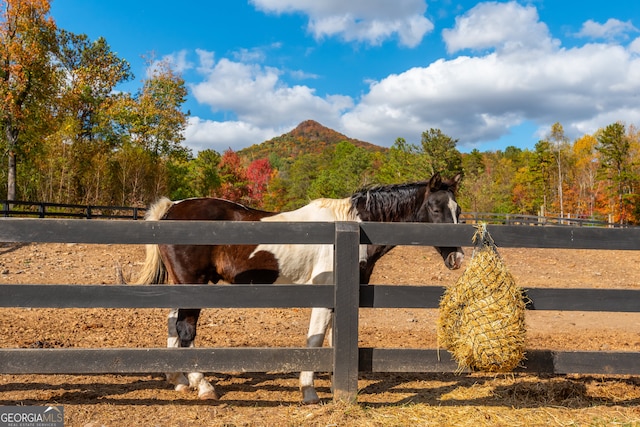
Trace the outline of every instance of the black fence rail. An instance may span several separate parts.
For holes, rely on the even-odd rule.
[[[147,208],[137,207],[115,206],[64,204],[41,202],[15,201],[0,200],[0,216],[5,217],[69,218],[104,219],[131,219],[135,220],[143,218]]]
[[[569,215],[562,217],[530,215],[502,213],[468,212],[463,212],[460,216],[461,223],[474,224],[481,222],[485,222],[489,224],[516,225],[522,225],[545,226],[549,225],[568,226],[605,227],[615,228],[616,227],[626,227],[627,225],[611,222],[596,218],[580,217],[572,217]]]
[[[7,217],[72,218],[101,219],[142,219],[146,211],[144,207],[111,206],[93,205],[63,204],[43,202],[13,201],[0,200],[0,216]],[[470,212],[463,212],[460,217],[461,223],[473,224],[484,222],[491,224],[514,225],[534,225],[538,226],[551,225],[576,226],[607,227],[622,227],[626,225],[606,221],[601,219],[581,217],[560,217],[502,213]]]
[[[334,309],[333,348],[167,348],[0,349],[0,374],[94,374],[151,373],[182,371],[220,372],[287,372],[305,370],[332,372],[334,399],[356,400],[359,372],[453,372],[458,367],[446,351],[431,348],[401,349],[358,348],[358,307],[387,308],[437,308],[443,291],[441,286],[358,285],[359,244],[388,244],[442,246],[468,246],[475,231],[474,226],[462,224],[335,223],[213,222],[187,221],[87,221],[48,219],[0,219],[0,242],[45,242],[145,244],[151,243],[198,244],[253,244],[258,243],[329,244],[334,246],[335,272],[333,285],[257,285],[236,287],[227,285],[136,286],[104,285],[0,285],[0,307],[107,308],[201,307],[206,308],[329,307]],[[489,225],[488,229],[499,247],[640,250],[640,228],[540,227]],[[640,376],[640,352],[528,350],[526,364],[518,370],[532,373],[624,374]],[[640,289],[528,289],[535,310],[607,311],[640,312]]]

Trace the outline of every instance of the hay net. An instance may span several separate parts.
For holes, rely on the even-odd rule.
[[[516,286],[515,282],[498,253],[497,248],[484,223],[476,226],[477,230],[473,238],[475,246],[471,259],[466,269],[455,284],[446,290],[440,302],[440,313],[438,323],[438,344],[449,351],[457,362],[459,371],[466,369],[494,372],[510,372],[524,359],[525,337],[526,330],[524,317],[526,301],[522,290]]]

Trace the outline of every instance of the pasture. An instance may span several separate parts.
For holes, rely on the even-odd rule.
[[[224,425],[537,425],[633,425],[640,422],[640,378],[625,376],[561,376],[460,374],[368,374],[360,377],[357,406],[332,403],[329,374],[319,374],[318,385],[322,405],[300,405],[297,374],[248,373],[208,375],[215,380],[222,395],[219,402],[200,402],[192,395],[179,395],[158,375],[103,375],[81,376],[55,375],[1,375],[0,380],[0,405],[62,403],[69,426],[116,426],[126,424],[173,426]],[[2,347],[163,347],[166,343],[166,309],[9,309],[0,309],[0,339]],[[141,245],[36,244],[3,244],[0,248],[0,283],[30,283],[109,284],[115,281],[114,263],[120,262],[127,276],[134,276],[145,256]],[[503,248],[499,251],[521,287],[606,287],[632,289],[640,287],[639,253],[625,251],[518,249]],[[527,348],[640,351],[640,315],[633,313],[527,312]],[[204,309],[196,345],[201,346],[302,346],[310,309]],[[437,310],[403,309],[364,309],[360,310],[361,347],[435,347]],[[392,284],[452,284],[461,272],[444,268],[439,255],[431,247],[399,247],[381,259],[370,282]]]

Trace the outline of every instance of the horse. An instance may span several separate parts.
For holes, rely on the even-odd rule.
[[[461,179],[461,173],[448,180],[436,172],[428,181],[370,187],[343,199],[317,199],[296,210],[279,213],[258,210],[227,200],[216,198],[193,198],[175,202],[163,197],[148,209],[146,220],[304,221],[352,221],[457,223],[460,212],[455,196]],[[136,284],[157,284],[169,282],[176,284],[203,284],[223,282],[231,284],[268,284],[272,283],[329,284],[333,283],[333,245],[278,244],[236,245],[162,245],[147,245],[146,259]],[[169,314],[167,347],[193,347],[200,309],[172,309]],[[167,379],[178,392],[197,388],[199,399],[218,399],[215,389],[200,373],[167,373]],[[307,347],[322,347],[327,332],[331,329],[332,309],[313,307],[306,342]],[[394,247],[386,245],[361,245],[359,255],[360,283],[368,284],[376,262]],[[304,404],[316,403],[320,400],[314,387],[314,372],[301,372],[299,385]],[[448,269],[459,269],[465,255],[460,247],[436,247]]]

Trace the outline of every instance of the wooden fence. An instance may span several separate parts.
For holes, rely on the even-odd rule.
[[[146,208],[140,207],[64,204],[43,202],[14,201],[0,200],[0,216],[9,217],[68,218],[107,219],[131,219],[135,220],[143,218]],[[534,225],[538,226],[551,225],[607,227],[620,227],[625,225],[606,221],[602,219],[567,215],[563,217],[504,213],[464,212],[460,218],[460,223],[475,224],[479,222],[485,222],[491,224],[516,225]]]
[[[485,222],[491,224],[516,225],[549,226],[547,225],[574,226],[599,227],[623,227],[627,225],[617,223],[613,223],[602,219],[585,217],[572,216],[568,214],[562,217],[558,216],[546,216],[504,213],[467,212],[463,212],[460,217],[460,222],[470,224],[474,224],[480,222]]]
[[[0,216],[7,217],[70,218],[102,219],[106,218],[113,219],[131,219],[135,220],[143,218],[147,208],[137,207],[91,205],[63,204],[44,202],[12,201],[6,200],[0,200]]]
[[[334,346],[330,348],[190,348],[176,349],[157,348],[129,349],[0,349],[0,374],[88,374],[153,373],[177,371],[226,372],[290,372],[304,370],[332,372],[334,399],[356,400],[358,372],[452,372],[458,367],[445,351],[424,348],[416,349],[358,348],[358,307],[389,308],[437,308],[444,289],[440,286],[398,286],[380,285],[358,286],[358,244],[449,246],[470,246],[474,226],[462,224],[351,223],[307,223],[164,221],[94,221],[0,218],[0,242],[65,242],[107,244],[173,243],[178,244],[252,244],[256,243],[333,244],[335,253],[335,285],[295,285],[211,286],[185,285],[179,287],[156,285],[141,286],[99,285],[0,285],[0,307],[107,308],[141,308],[210,307],[225,308],[306,307],[320,306],[334,308]],[[640,228],[533,227],[489,225],[488,229],[499,247],[640,250]],[[530,350],[525,366],[519,370],[533,373],[640,374],[640,352]],[[537,310],[563,310],[640,312],[640,290],[592,289],[556,289],[529,289],[528,294]]]

